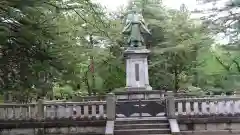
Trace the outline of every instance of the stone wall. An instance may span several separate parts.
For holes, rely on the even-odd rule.
[[[71,135],[75,134],[78,135],[104,135],[105,131],[105,127],[71,127],[69,128],[57,128],[39,129],[19,129],[5,130],[1,131],[0,135]],[[41,132],[45,130],[45,133],[43,133]]]
[[[204,123],[206,124],[200,123],[192,123],[188,124],[179,124],[180,130],[183,135],[193,135],[197,134],[202,135],[221,135],[236,134],[240,134],[240,123]]]

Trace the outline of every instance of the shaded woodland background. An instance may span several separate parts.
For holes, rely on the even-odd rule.
[[[11,93],[16,101],[27,102],[36,98],[45,97],[50,99],[57,98],[62,99],[74,96],[99,95],[116,90],[123,90],[125,83],[125,70],[124,59],[122,53],[126,45],[126,39],[120,34],[123,27],[124,17],[131,6],[131,2],[126,8],[122,8],[114,12],[110,12],[98,3],[94,3],[89,0],[73,0],[69,1],[61,0],[0,0],[0,91],[3,98],[6,93]],[[240,24],[239,20],[240,14],[239,10],[240,0],[230,1],[224,7],[216,8],[215,6],[207,11],[196,10],[192,12],[188,11],[185,5],[181,5],[178,10],[169,9],[163,6],[161,0],[134,0],[138,2],[138,6],[143,9],[143,15],[152,33],[152,37],[145,37],[147,46],[152,52],[149,57],[150,79],[151,86],[156,90],[168,89],[167,90],[192,92],[198,94],[215,94],[224,93],[228,94],[239,89],[240,83],[240,55],[239,40]],[[229,39],[228,43],[223,44],[215,36],[220,34],[223,35]],[[203,17],[196,19],[192,19],[191,14],[208,13]],[[202,0],[202,4],[207,3],[217,3],[220,1]]]

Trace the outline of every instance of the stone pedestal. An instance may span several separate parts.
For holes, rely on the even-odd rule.
[[[148,90],[152,90],[152,88],[149,84],[148,64],[148,62],[147,58],[150,52],[148,49],[127,49],[124,53],[126,60],[126,88],[130,91]]]

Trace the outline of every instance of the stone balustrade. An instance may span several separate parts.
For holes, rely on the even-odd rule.
[[[201,116],[207,116],[211,115],[216,116],[230,116],[235,115],[235,116],[240,114],[240,97],[210,97],[208,98],[175,98],[175,107],[176,111],[175,111],[177,116],[189,116],[187,117],[194,116],[198,117]]]
[[[64,118],[70,119],[68,118],[77,119],[101,119],[106,118],[106,101],[90,101],[88,102],[71,102],[53,103],[44,103],[44,118],[49,119],[61,118],[66,119]]]
[[[110,94],[106,96],[105,101],[89,101],[77,102],[55,101],[46,101],[40,100],[39,102],[27,104],[16,104],[12,103],[4,104],[0,104],[0,120],[45,120],[64,119],[87,120],[98,120],[107,119],[107,115],[109,115],[109,119],[114,119],[116,114],[115,114],[116,102],[120,103],[123,99],[125,103],[126,102],[134,100],[134,95],[136,99],[140,99],[145,101],[152,100],[160,101],[164,101],[166,108],[166,113],[169,118],[180,117],[198,117],[221,116],[236,116],[240,115],[240,97],[230,97],[225,96],[219,97],[195,98],[181,98],[177,97],[171,92],[166,93],[158,91],[141,91],[137,92],[119,92],[114,94]],[[109,111],[109,113],[106,112]]]
[[[29,104],[13,104],[7,103],[9,104],[0,104],[0,120],[17,120],[15,119],[19,120],[24,119],[24,120],[31,119],[35,119],[37,116],[37,104],[33,103]]]
[[[99,101],[79,102],[44,102],[40,101],[36,103],[26,104],[0,104],[0,120],[26,120],[57,119],[105,119],[106,117],[106,101]]]

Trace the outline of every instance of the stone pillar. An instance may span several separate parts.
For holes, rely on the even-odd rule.
[[[12,92],[4,92],[4,103],[12,103],[13,101],[13,96]]]
[[[235,96],[240,96],[240,90],[235,90],[234,93]]]
[[[40,99],[39,99],[37,103],[37,110],[38,118],[39,120],[44,119],[44,100]]]
[[[171,119],[175,118],[175,108],[174,93],[171,91],[167,91],[166,96],[166,102],[167,116],[170,120]]]
[[[147,58],[150,52],[148,49],[140,48],[138,49],[127,49],[124,53],[126,60],[126,88],[131,91],[148,90],[152,90],[152,88],[149,84],[148,64],[148,62]]]
[[[106,102],[107,106],[107,119],[110,120],[115,120],[116,113],[115,110],[116,107],[115,96],[113,93],[109,93],[107,96]]]

